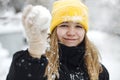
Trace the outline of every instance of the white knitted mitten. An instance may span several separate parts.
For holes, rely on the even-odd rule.
[[[28,50],[31,56],[36,58],[40,58],[43,53],[45,53],[45,51],[47,47],[47,42],[48,32],[47,34],[48,30],[48,29],[50,25],[51,15],[49,11],[49,9],[48,11],[45,7],[38,5],[40,6],[35,6],[29,5],[24,9],[22,19],[23,24],[27,37],[28,44],[29,46]]]

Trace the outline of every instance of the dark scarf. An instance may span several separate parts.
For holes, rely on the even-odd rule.
[[[85,43],[83,39],[83,42],[77,46],[75,47],[68,47],[60,43],[59,44],[59,51],[60,55],[59,53],[60,57],[60,63],[64,65],[70,70],[74,70],[76,66],[77,67],[78,67],[82,65],[83,65],[84,61],[85,47]]]

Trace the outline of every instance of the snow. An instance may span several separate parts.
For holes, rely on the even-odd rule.
[[[23,28],[21,22],[21,13],[15,14],[14,11],[8,11],[1,15],[0,17],[0,36],[4,34],[8,34],[16,32],[22,32],[23,30]],[[0,40],[0,80],[6,80],[6,76],[9,70],[10,65],[12,60],[12,57],[10,57],[10,54],[8,50],[2,47],[4,46],[2,44]]]
[[[11,61],[11,58],[8,57],[9,54],[7,50],[3,48],[2,47],[1,42],[0,44],[0,70],[1,68],[0,73],[0,80],[5,80],[6,76],[8,72]]]
[[[110,34],[103,32],[95,31],[92,31],[88,32],[88,35],[91,40],[92,42],[93,40],[94,45],[95,43],[98,48],[100,52],[102,58],[102,62],[108,70],[110,74],[110,80],[120,80],[119,73],[120,69],[119,71],[120,64],[119,62],[120,58],[120,54],[119,56],[120,50],[119,46],[120,44],[120,37],[116,35]]]
[[[23,29],[21,22],[21,15],[22,13],[15,14],[13,11],[9,11],[5,13],[4,12],[4,16],[3,14],[1,18],[0,16],[0,34],[10,33],[15,32],[21,32]]]

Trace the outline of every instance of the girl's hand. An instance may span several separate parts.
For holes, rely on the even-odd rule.
[[[48,33],[48,29],[50,25],[51,15],[49,11],[49,9],[48,11],[45,7],[38,5],[40,6],[36,6],[28,5],[23,11],[22,20],[23,24],[27,37],[27,39],[29,47],[28,49],[31,56],[36,58],[40,58],[41,56],[41,54],[45,53],[45,51],[47,47],[47,41]]]

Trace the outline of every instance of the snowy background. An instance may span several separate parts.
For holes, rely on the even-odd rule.
[[[120,66],[120,47],[120,17],[119,19],[120,13],[120,0],[81,0],[88,6],[89,10],[89,14],[90,20],[89,24],[90,28],[89,27],[88,35],[91,40],[98,48],[100,52],[102,58],[101,62],[105,65],[108,70],[110,74],[110,80],[120,80],[119,72],[120,72],[119,68]],[[26,43],[25,36],[23,28],[21,21],[22,10],[26,5],[31,4],[35,5],[40,4],[46,7],[50,10],[51,10],[51,8],[52,2],[55,0],[0,0],[0,80],[5,80],[7,74],[11,63],[12,56],[16,51],[27,48],[26,47]]]

